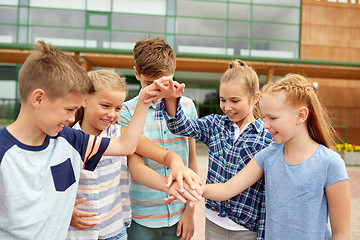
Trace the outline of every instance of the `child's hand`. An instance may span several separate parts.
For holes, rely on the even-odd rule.
[[[173,181],[176,180],[181,192],[185,191],[184,190],[184,180],[190,188],[190,189],[195,191],[193,195],[196,199],[200,200],[201,199],[202,191],[200,187],[202,185],[200,177],[192,170],[182,164],[173,164],[171,167],[171,171],[168,177],[167,186],[168,187],[170,187]]]
[[[166,191],[166,192],[168,195],[173,197],[173,199],[171,202],[176,199],[180,200],[181,202],[185,203],[188,201],[192,202],[196,202],[198,201],[196,197],[197,195],[196,191],[191,189],[189,185],[186,183],[184,183],[185,187],[185,189],[181,188],[180,187],[177,181],[175,181]]]
[[[173,81],[171,77],[162,77],[152,82],[154,83],[150,85],[143,88],[143,91],[146,95],[144,102],[147,103],[154,101],[155,101],[160,98],[176,98],[180,97],[183,92],[184,92],[185,84],[179,84],[178,82],[174,81]]]
[[[83,219],[86,217],[92,217],[97,216],[97,213],[89,212],[85,212],[77,209],[76,206],[86,201],[85,197],[80,199],[76,199],[74,208],[70,225],[71,226],[79,230],[82,230],[91,228],[100,223],[97,222],[99,221],[95,221],[92,219]]]
[[[179,98],[184,91],[185,85],[186,84],[181,84],[176,81],[165,81],[165,80],[161,78],[159,79],[154,81],[154,83],[159,89],[161,93],[159,98]]]

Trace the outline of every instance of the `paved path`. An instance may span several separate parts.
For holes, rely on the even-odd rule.
[[[360,239],[360,167],[355,167],[347,167],[348,173],[350,179],[351,193],[352,198],[351,215],[351,239],[356,240]],[[204,200],[203,200],[197,204],[195,210],[195,233],[192,240],[205,240],[204,229],[205,222],[204,211]],[[208,155],[206,146],[198,142],[197,147],[197,157],[199,165],[199,175],[204,182],[205,182],[207,171]]]

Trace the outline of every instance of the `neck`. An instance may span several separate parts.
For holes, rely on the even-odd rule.
[[[298,164],[304,161],[313,155],[319,146],[319,144],[312,139],[309,135],[307,129],[302,131],[302,135],[299,131],[297,135],[290,140],[284,144],[284,157],[286,161],[290,164]]]
[[[20,110],[20,112],[15,122],[6,127],[9,133],[19,141],[24,144],[31,146],[39,146],[43,144],[45,140],[46,136],[46,135],[42,130],[38,128],[34,121],[32,117],[27,117],[26,111],[22,110]]]

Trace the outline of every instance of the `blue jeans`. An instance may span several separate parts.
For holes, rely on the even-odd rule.
[[[124,227],[122,231],[123,232],[121,232],[115,236],[109,238],[103,239],[101,240],[127,240],[127,234],[126,227]]]

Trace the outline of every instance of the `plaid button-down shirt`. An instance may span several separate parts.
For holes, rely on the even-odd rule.
[[[222,183],[227,181],[243,168],[254,156],[258,152],[269,145],[272,141],[271,135],[267,130],[263,128],[263,120],[260,118],[249,124],[240,135],[237,139],[235,139],[234,128],[231,122],[227,116],[212,114],[202,118],[192,119],[186,117],[180,104],[178,106],[175,118],[169,116],[165,110],[165,102],[162,100],[157,103],[156,119],[165,118],[171,131],[176,134],[192,137],[206,144],[209,149],[209,157],[208,174],[206,183]],[[215,201],[206,199],[206,207],[214,211],[218,212],[220,217],[227,217],[250,230],[258,232],[258,240],[264,238],[265,224],[265,202],[264,181],[263,178],[241,193],[226,201]]]

